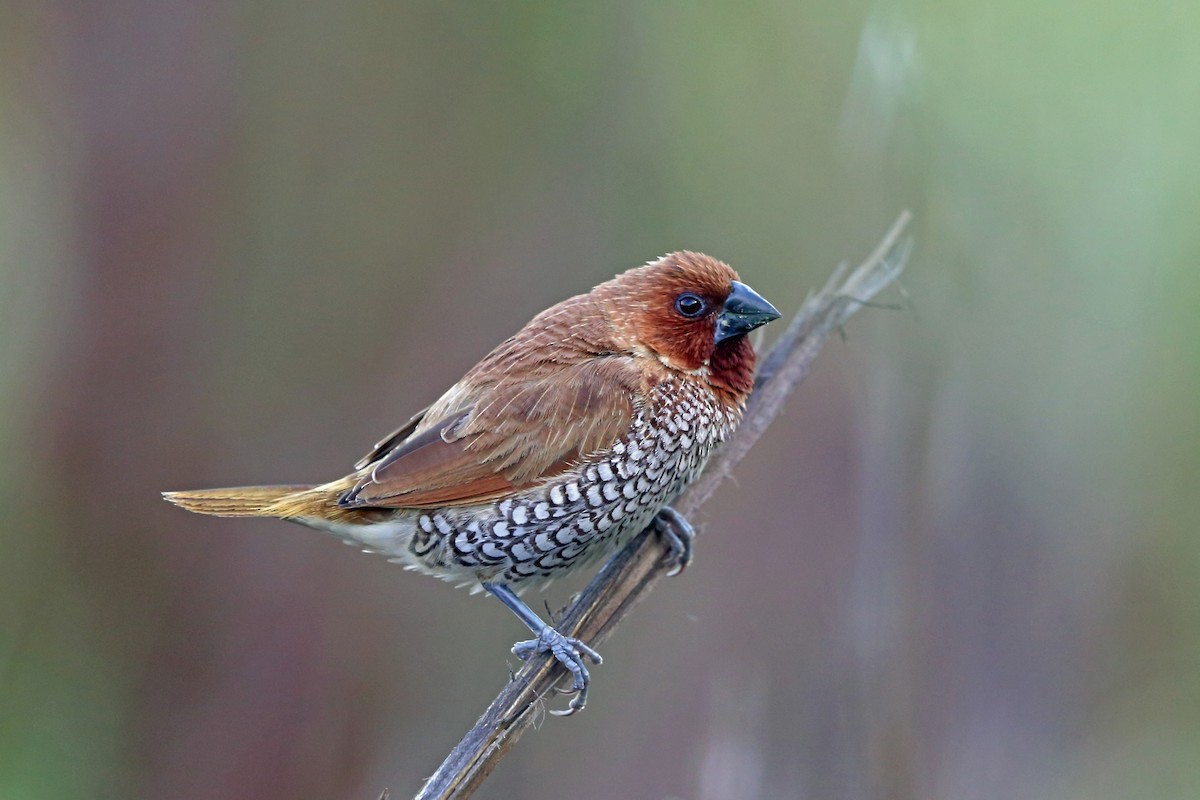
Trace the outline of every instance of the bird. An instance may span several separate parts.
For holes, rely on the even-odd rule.
[[[215,516],[279,518],[326,532],[408,568],[495,596],[529,628],[535,638],[515,643],[512,652],[523,660],[549,651],[572,677],[567,715],[584,709],[591,678],[586,663],[601,664],[599,652],[542,620],[518,595],[608,556],[642,530],[652,525],[669,547],[666,566],[672,575],[690,563],[694,529],[670,504],[700,473],[713,453],[737,428],[753,385],[756,353],[747,333],[781,316],[774,306],[744,283],[730,265],[699,252],[677,251],[625,272],[543,311],[489,353],[434,402],[376,444],[345,477],[318,485],[273,485],[163,492],[164,499],[188,511]]]

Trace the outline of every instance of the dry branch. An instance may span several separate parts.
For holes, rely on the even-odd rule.
[[[777,416],[787,398],[807,372],[828,335],[899,276],[911,247],[911,238],[902,236],[911,216],[906,211],[900,215],[873,253],[843,281],[845,265],[838,267],[823,289],[809,296],[792,322],[764,359],[743,420],[735,435],[714,455],[703,475],[672,505],[686,517],[694,515]],[[417,800],[468,798],[538,716],[539,703],[567,673],[550,654],[534,657],[514,676],[417,795]],[[647,530],[640,534],[610,560],[568,608],[556,628],[595,646],[603,642],[635,603],[646,595],[663,574],[661,563],[667,552],[661,541]]]

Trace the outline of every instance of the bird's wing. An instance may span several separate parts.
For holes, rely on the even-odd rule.
[[[425,417],[428,407],[419,412],[403,425],[376,443],[371,451],[360,459],[354,465],[355,469],[362,469],[375,462],[396,448],[412,435]]]
[[[362,479],[338,501],[344,507],[429,508],[471,504],[493,500],[559,474],[588,455],[606,449],[628,432],[634,417],[641,384],[639,372],[630,358],[600,357],[569,366],[557,365],[540,375],[502,378],[473,394],[466,408],[431,425],[420,423],[402,440],[393,435],[374,451],[375,459],[364,466]]]

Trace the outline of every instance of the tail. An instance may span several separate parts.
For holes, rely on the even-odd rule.
[[[258,486],[164,492],[163,498],[185,510],[202,514],[227,517],[290,517],[295,503],[289,502],[297,495],[302,495],[317,487],[309,485],[284,485],[280,486]]]

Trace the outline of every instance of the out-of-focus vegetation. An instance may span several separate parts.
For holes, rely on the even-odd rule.
[[[906,311],[863,313],[826,352],[780,422],[709,508],[694,568],[655,594],[606,647],[587,714],[530,735],[490,780],[483,797],[1168,798],[1200,796],[1200,315],[1200,4],[1092,2],[609,4],[165,2],[70,4],[16,0],[0,28],[0,798],[345,798],[411,794],[505,679],[509,644],[523,633],[503,608],[280,523],[196,519],[160,503],[160,489],[331,478],[538,310],[625,268],[681,246],[722,256],[779,307],[793,307],[839,260],[862,256],[902,206],[917,214]]]

